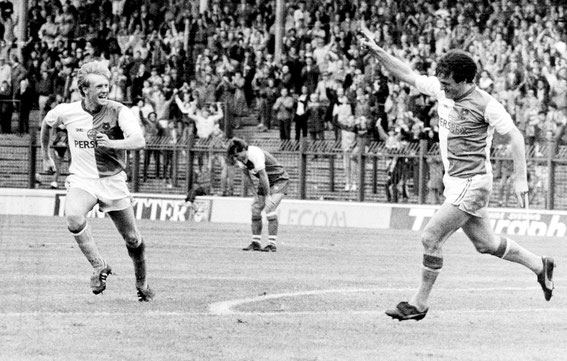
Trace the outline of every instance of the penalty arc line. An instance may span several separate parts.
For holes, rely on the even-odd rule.
[[[299,297],[307,296],[320,295],[334,293],[352,293],[377,292],[399,292],[412,290],[408,288],[373,288],[369,289],[334,289],[318,290],[294,292],[264,295],[248,298],[230,300],[212,303],[209,307],[209,311],[214,315],[247,314],[257,314],[254,312],[247,312],[233,311],[232,308],[238,306],[249,303],[260,302],[273,299]],[[518,291],[537,290],[537,287],[505,287],[503,288],[457,288],[447,289],[447,291],[468,292],[501,291]],[[275,312],[275,314],[279,314],[283,312]],[[269,313],[260,313],[264,315]]]

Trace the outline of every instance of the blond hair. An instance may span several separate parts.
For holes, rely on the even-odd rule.
[[[103,62],[97,61],[92,61],[82,65],[78,72],[77,77],[77,85],[80,92],[84,97],[83,87],[89,87],[89,83],[87,77],[90,74],[95,74],[103,76],[109,81],[111,77],[111,73],[107,66]]]

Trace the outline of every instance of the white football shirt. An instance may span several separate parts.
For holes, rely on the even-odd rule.
[[[445,92],[441,90],[441,85],[437,77],[430,77],[423,75],[416,80],[416,87],[422,93],[434,97],[438,100],[439,129],[440,151],[445,170],[450,177],[467,178],[480,174],[492,174],[490,159],[490,152],[493,136],[495,130],[500,134],[505,134],[512,130],[515,126],[511,117],[502,105],[488,93],[476,87],[458,99],[449,99],[445,97]]]
[[[69,172],[86,178],[100,178],[117,174],[126,169],[126,152],[121,150],[97,147],[96,136],[97,132],[105,133],[110,139],[122,139],[137,134],[141,135],[142,131],[135,117],[129,108],[120,103],[108,100],[101,110],[95,114],[91,113],[84,109],[82,101],[60,104],[48,112],[45,118],[46,123],[53,128],[61,126],[67,129],[69,147],[71,158]]]

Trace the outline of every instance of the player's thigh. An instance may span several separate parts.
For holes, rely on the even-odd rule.
[[[269,201],[266,202],[265,210],[267,214],[270,213],[275,212],[277,207],[281,202],[285,195],[284,193],[274,193],[270,195]]]
[[[422,241],[426,247],[433,248],[440,248],[447,238],[464,225],[471,216],[454,205],[449,203],[443,203],[436,213],[432,217],[426,226],[422,234]]]
[[[251,206],[251,211],[253,216],[257,216],[262,214],[261,213],[265,206],[265,196],[261,195],[259,195],[254,197]]]
[[[489,250],[494,249],[499,246],[499,241],[498,237],[494,233],[492,227],[488,218],[484,210],[485,215],[482,217],[471,217],[462,227],[464,232],[474,245],[477,250]]]
[[[97,203],[97,198],[92,194],[81,188],[72,187],[67,190],[65,205],[65,213],[66,217],[70,218],[81,218],[85,216],[88,212],[92,210]]]

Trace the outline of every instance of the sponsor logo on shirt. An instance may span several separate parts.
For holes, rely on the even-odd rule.
[[[441,118],[440,116],[439,122],[439,126],[443,127],[449,130],[452,134],[461,135],[467,135],[470,133],[468,129],[458,124],[466,121],[469,111],[465,109],[460,112],[455,110],[451,110],[448,115],[449,119]]]
[[[77,148],[81,149],[90,148],[95,148],[97,147],[97,143],[96,140],[83,141],[75,140],[74,142],[74,146]]]

